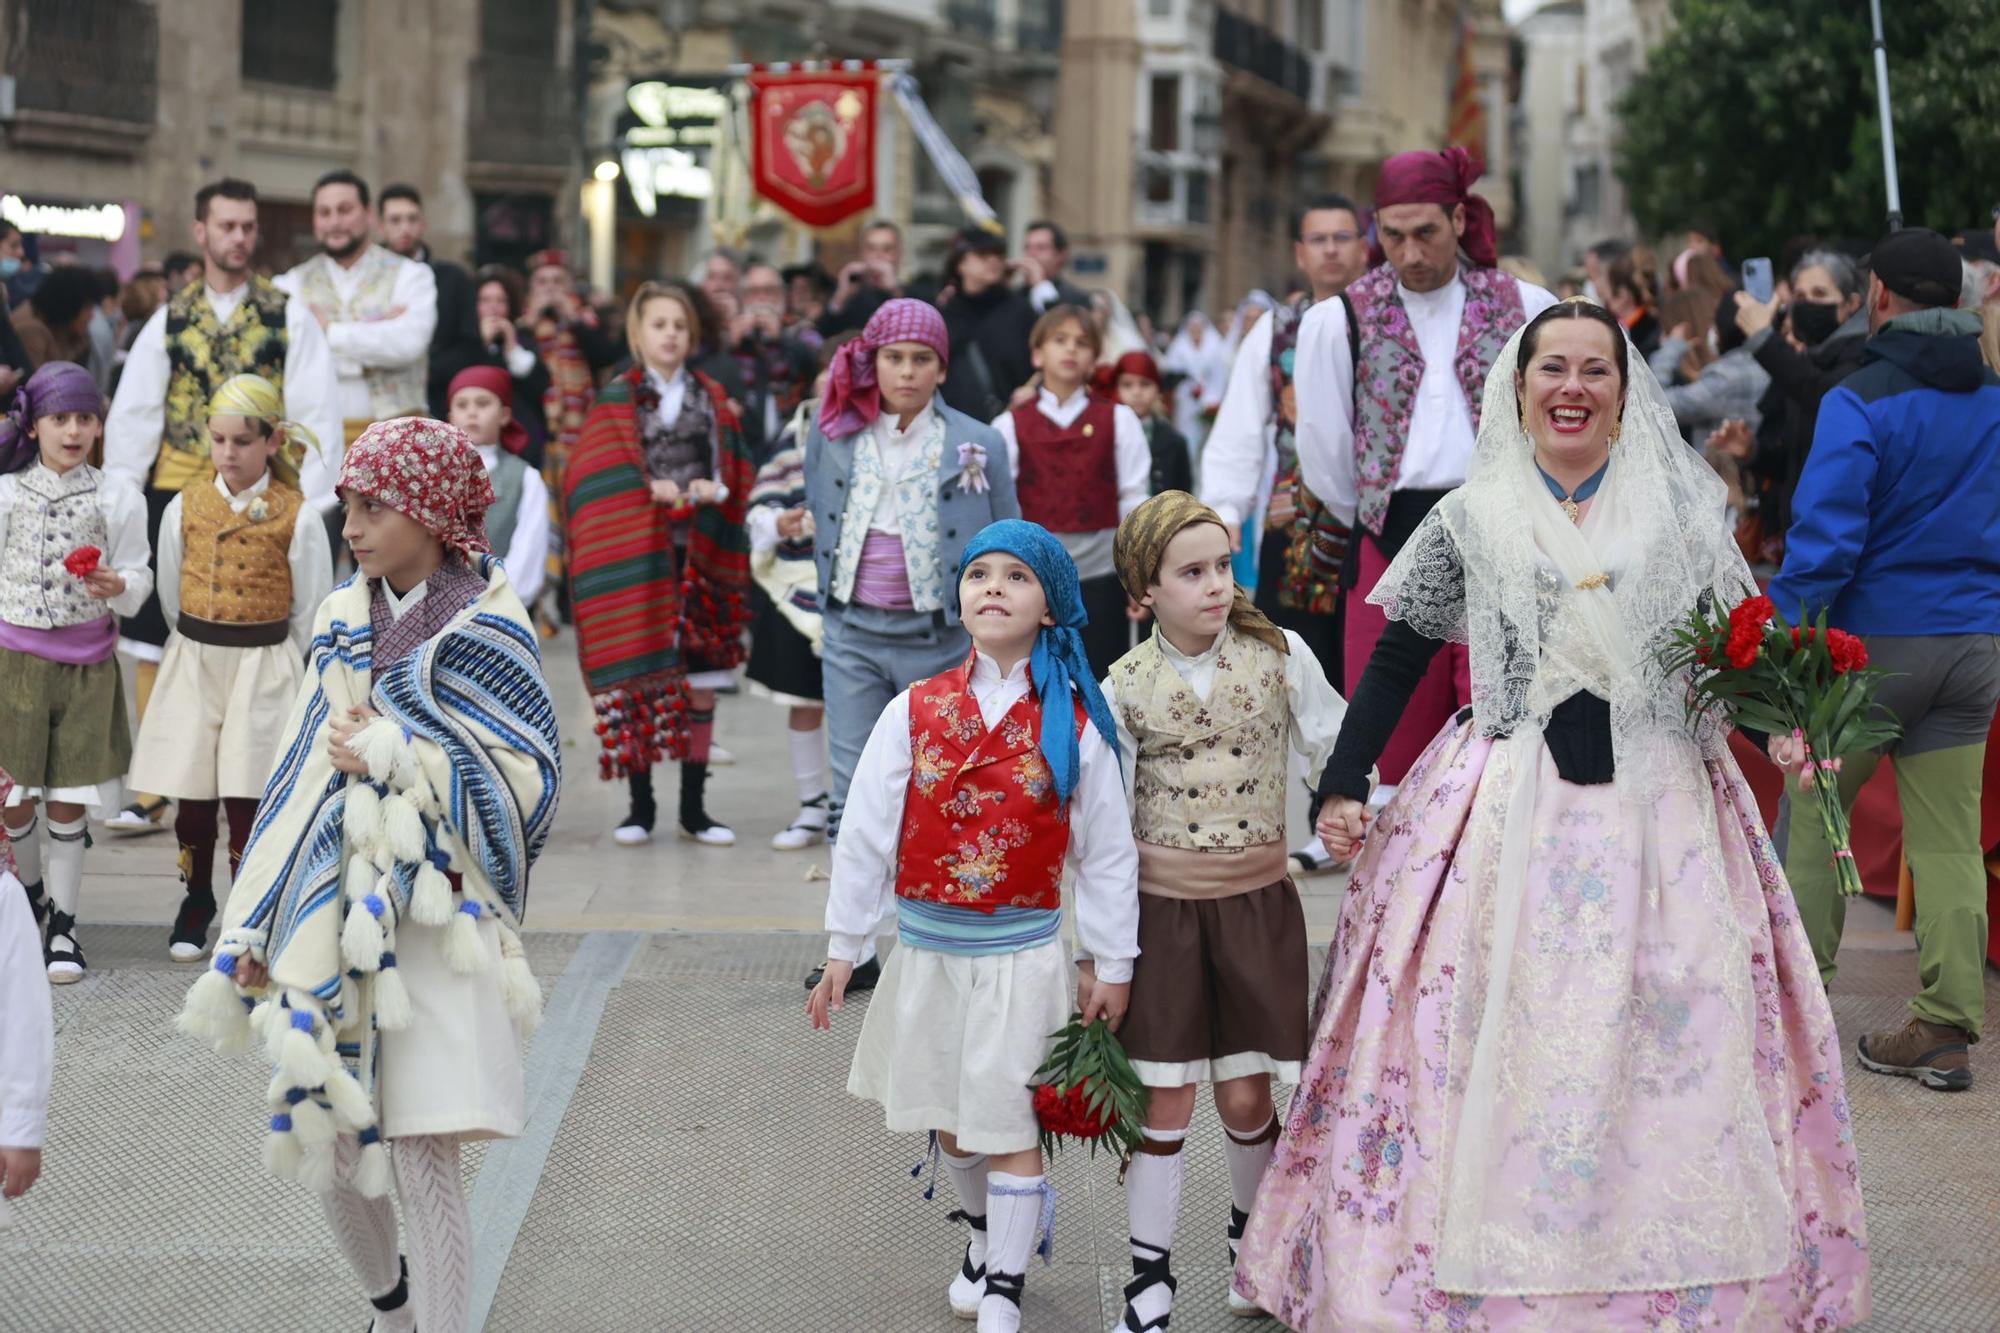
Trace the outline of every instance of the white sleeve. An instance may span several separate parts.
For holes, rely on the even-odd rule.
[[[777,506],[759,504],[749,509],[746,524],[752,554],[764,554],[775,550],[781,540],[777,525],[780,510]]]
[[[428,264],[405,260],[397,276],[392,302],[402,308],[402,313],[391,318],[331,323],[326,330],[334,355],[376,369],[400,368],[425,359],[437,321],[437,299],[435,278]]]
[[[303,656],[312,642],[314,622],[320,605],[333,589],[333,565],[328,536],[320,514],[308,505],[296,517],[288,558],[292,581],[289,636],[296,650]]]
[[[1291,630],[1283,631],[1290,649],[1285,666],[1285,679],[1290,713],[1289,736],[1291,748],[1306,761],[1306,775],[1315,786],[1333,751],[1347,711],[1347,703],[1328,680],[1322,666],[1301,637]]]
[[[1087,727],[1080,743],[1079,779],[1069,806],[1070,838],[1067,860],[1074,875],[1076,916],[1081,954],[1095,959],[1098,979],[1110,983],[1129,983],[1138,953],[1138,860],[1119,759],[1094,727]],[[847,836],[843,820],[842,841]]]
[[[13,875],[0,875],[0,1147],[38,1149],[44,1144],[47,1105],[53,1072],[54,1042],[50,989],[42,962],[41,945],[27,899]]]
[[[287,348],[283,388],[286,416],[312,431],[318,442],[318,449],[308,447],[300,465],[300,486],[309,506],[322,513],[338,504],[335,489],[344,451],[344,424],[339,407],[337,373],[331,348],[308,304],[294,296],[286,302]]]
[[[104,428],[104,472],[126,478],[142,491],[150,480],[163,437],[165,408],[171,370],[165,343],[164,327],[168,312],[164,303],[145,323],[130,350]]]
[[[109,548],[105,553],[103,562],[122,576],[126,584],[125,591],[107,602],[108,610],[120,617],[130,617],[138,613],[153,588],[154,580],[151,568],[151,550],[147,535],[147,511],[142,492],[124,479],[106,476],[99,492],[100,505],[105,519]]]
[[[1038,314],[1045,313],[1061,299],[1058,287],[1052,280],[1044,279],[1030,289],[1029,295],[1031,303]]]
[[[1254,508],[1270,445],[1269,427],[1272,417],[1270,358],[1273,319],[1266,314],[1248,331],[1237,354],[1217,416],[1201,451],[1200,496],[1231,527],[1242,524]]]
[[[1010,476],[1018,479],[1019,471],[1019,448],[1017,434],[1012,412],[1008,411],[1001,414],[989,423],[1001,436],[1007,451]]]
[[[532,605],[540,593],[546,578],[546,565],[550,536],[549,499],[545,483],[536,469],[525,469],[517,516],[508,551],[504,554],[503,561],[509,580],[525,605]]]
[[[909,730],[909,698],[907,689],[891,701],[877,720],[852,777],[833,856],[826,920],[830,958],[858,963],[866,942],[891,905],[906,795],[912,766]]]
[[[517,342],[507,348],[505,355],[506,367],[511,377],[517,379],[523,378],[533,373],[536,362],[535,352]]]
[[[1554,294],[1539,286],[1515,279],[1520,291],[1524,313],[1524,321],[1531,320],[1543,311],[1556,304],[1559,300]]]
[[[1356,469],[1352,416],[1354,371],[1344,304],[1339,298],[1316,303],[1301,320],[1295,365],[1294,384],[1297,401],[1297,449],[1301,478],[1308,490],[1342,522],[1353,522],[1357,501]]]
[[[164,510],[158,534],[158,543],[155,563],[157,588],[163,617],[170,632],[176,629],[181,607],[178,598],[184,546],[182,522],[183,496],[177,493]],[[205,481],[190,484],[213,484]]]
[[[1114,427],[1119,513],[1121,521],[1147,499],[1150,491],[1151,449],[1147,442],[1144,427],[1137,416],[1129,407],[1119,404],[1114,407]]]

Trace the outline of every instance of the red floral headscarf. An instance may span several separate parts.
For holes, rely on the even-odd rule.
[[[467,556],[491,550],[484,529],[485,514],[497,498],[478,453],[466,435],[450,424],[426,417],[402,417],[371,424],[345,453],[338,483],[339,490],[368,496],[403,513],[439,537],[448,550]]]
[[[844,345],[835,353],[818,418],[821,430],[829,440],[840,440],[861,432],[881,414],[880,396],[874,361],[877,350],[902,341],[929,345],[947,365],[950,359],[950,342],[943,316],[935,306],[910,298],[894,298],[881,305],[867,323],[861,337]]]

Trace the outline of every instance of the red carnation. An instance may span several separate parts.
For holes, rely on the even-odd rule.
[[[1775,605],[1768,596],[1758,596],[1745,599],[1729,612],[1729,622],[1733,633],[1746,627],[1760,628],[1771,621],[1776,613]]]
[[[1727,651],[1731,666],[1740,669],[1747,668],[1755,662],[1760,652],[1763,636],[1760,622],[1756,624],[1744,624],[1732,629],[1728,638]]]
[[[1860,639],[1842,630],[1830,629],[1827,635],[1827,646],[1836,674],[1867,667],[1869,660],[1867,650]]]
[[[77,548],[64,557],[63,564],[67,571],[78,578],[86,578],[100,567],[102,551],[94,545],[85,545]]]

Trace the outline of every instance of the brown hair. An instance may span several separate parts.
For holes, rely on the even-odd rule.
[[[695,355],[702,341],[705,314],[708,308],[691,289],[678,283],[647,281],[637,287],[628,304],[625,323],[628,348],[634,360],[644,362],[638,346],[637,335],[645,306],[655,300],[671,300],[681,305],[689,324],[689,360]]]
[[[527,292],[525,279],[517,270],[503,264],[490,264],[479,268],[475,280],[475,299],[479,290],[490,283],[498,283],[506,294],[509,318],[519,320],[526,306]]]
[[[1102,332],[1092,311],[1076,304],[1057,304],[1039,317],[1032,329],[1029,342],[1031,350],[1038,350],[1057,330],[1070,323],[1075,323],[1082,329],[1085,340],[1089,343],[1093,360],[1102,352]]]

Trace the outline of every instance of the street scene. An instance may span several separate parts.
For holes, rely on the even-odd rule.
[[[2000,982],[2000,253],[2000,0],[849,0],[804,11],[766,0],[0,0],[0,1330],[553,1330],[1400,1331],[2000,1329],[2000,1115],[1983,1020]]]

